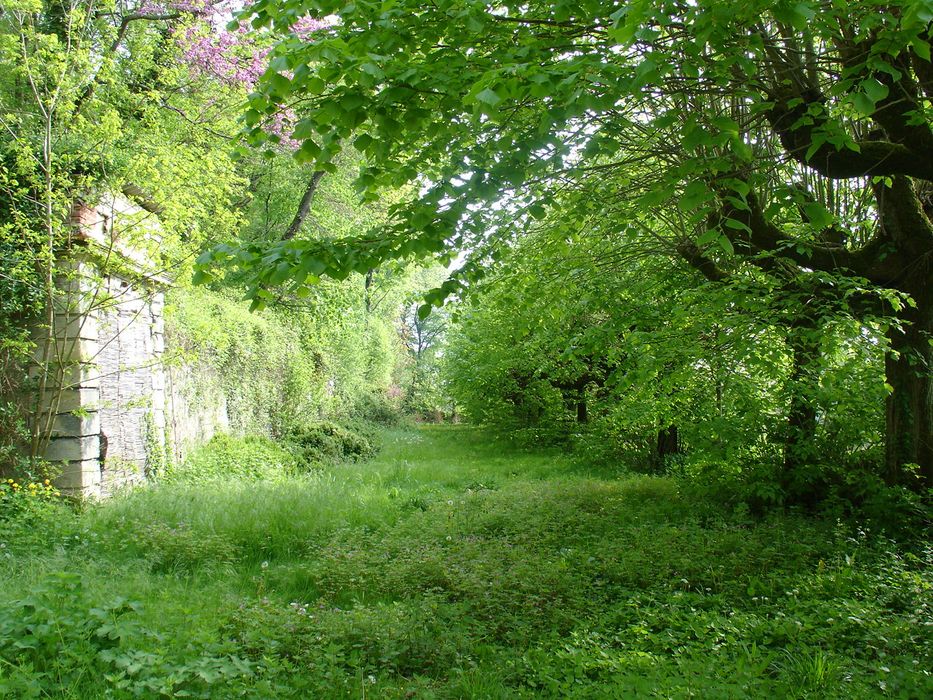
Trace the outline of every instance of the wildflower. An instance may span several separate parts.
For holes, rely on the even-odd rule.
[[[49,479],[45,479],[44,483],[46,486],[50,486],[51,484],[50,480]]]
[[[269,562],[267,561],[263,561],[261,564],[261,569],[265,570],[266,569],[268,568],[269,564]]]

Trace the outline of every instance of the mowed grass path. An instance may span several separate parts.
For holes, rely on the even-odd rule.
[[[425,427],[387,432],[382,453],[372,462],[334,467],[316,474],[249,482],[170,483],[137,490],[75,516],[62,515],[30,532],[0,529],[0,677],[0,692],[15,697],[118,697],[391,698],[538,698],[933,697],[929,548],[906,550],[870,532],[801,517],[774,517],[755,522],[683,496],[672,480],[583,467],[557,452],[523,451],[468,427]]]

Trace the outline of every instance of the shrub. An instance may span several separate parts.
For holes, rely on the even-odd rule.
[[[373,456],[377,450],[374,432],[362,423],[356,422],[346,426],[330,422],[318,422],[294,427],[286,434],[283,443],[295,459],[299,470],[307,471],[319,468],[325,464],[333,464],[345,461],[358,461]]]
[[[354,417],[363,421],[370,422],[386,426],[395,426],[399,424],[401,419],[401,410],[397,401],[393,401],[389,396],[376,392],[368,392],[358,398],[352,413]]]
[[[777,465],[762,461],[749,460],[743,463],[738,460],[687,459],[671,462],[668,471],[678,480],[681,491],[699,502],[712,501],[733,508],[743,509],[748,508],[755,512],[763,512],[782,504],[784,496],[780,483]]]
[[[171,468],[165,475],[167,480],[203,481],[232,478],[255,479],[271,479],[280,478],[295,469],[295,459],[292,454],[268,438],[253,436],[238,438],[223,434],[217,434],[207,444],[195,449],[179,467]]]
[[[48,481],[22,481],[10,478],[0,481],[0,544],[5,548],[20,550],[32,547],[42,547],[60,539],[63,534],[67,533],[75,515],[58,490]]]

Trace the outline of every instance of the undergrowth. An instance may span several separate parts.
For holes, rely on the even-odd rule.
[[[383,433],[383,449],[373,461],[318,463],[312,470],[248,468],[248,479],[175,478],[78,511],[46,502],[42,537],[27,539],[12,519],[0,520],[0,691],[12,697],[541,698],[930,697],[933,554],[920,540],[907,545],[839,521],[794,515],[751,516],[690,493],[669,477],[608,475],[552,452],[517,449],[466,428],[429,427]],[[265,441],[220,442],[222,460],[261,455],[272,463],[288,452]]]

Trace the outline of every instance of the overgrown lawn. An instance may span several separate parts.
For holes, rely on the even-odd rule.
[[[251,480],[174,479],[74,513],[62,508],[40,509],[29,518],[0,519],[0,692],[16,697],[211,697],[534,698],[932,697],[931,549],[920,544],[900,545],[854,526],[790,516],[753,520],[683,496],[673,480],[585,469],[557,452],[522,451],[464,426],[387,431],[382,452],[373,461],[327,467],[306,473],[255,470]]]

